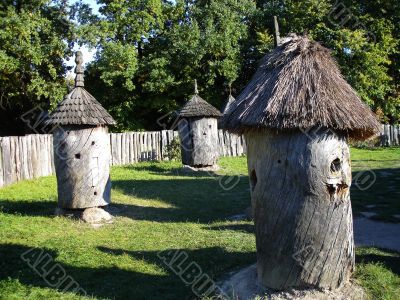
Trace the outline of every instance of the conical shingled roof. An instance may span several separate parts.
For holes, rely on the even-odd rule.
[[[204,100],[198,95],[197,84],[196,82],[195,85],[195,93],[193,97],[187,102],[179,112],[179,117],[183,118],[196,117],[213,117],[218,118],[222,116],[222,114],[213,106]]]
[[[105,125],[115,125],[116,123],[112,117],[92,95],[84,89],[82,59],[82,54],[79,50],[76,54],[76,60],[77,66],[75,70],[76,72],[75,87],[64,99],[51,114],[47,123],[51,125],[92,125],[96,126]]]
[[[224,127],[232,131],[241,133],[247,131],[267,129],[309,129],[313,127],[327,127],[346,134],[350,138],[362,140],[372,136],[379,132],[380,125],[376,117],[342,76],[336,62],[332,57],[330,51],[316,42],[310,41],[306,36],[300,37],[294,35],[283,44],[277,47],[263,58],[259,67],[252,79],[235,101],[228,113],[221,120]]]

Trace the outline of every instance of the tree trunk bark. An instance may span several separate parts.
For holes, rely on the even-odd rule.
[[[297,131],[282,133],[267,132],[248,134],[246,138],[248,149],[248,163],[252,201],[256,232],[258,280],[267,287],[280,290],[291,288],[336,288],[348,280],[354,267],[354,251],[352,214],[349,190],[351,183],[351,173],[349,149],[345,139],[330,131],[318,132],[318,130],[313,130],[307,133]]]

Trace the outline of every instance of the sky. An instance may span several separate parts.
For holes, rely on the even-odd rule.
[[[74,52],[79,50],[82,51],[84,63],[84,65],[92,61],[96,52],[94,49],[89,49],[88,47],[84,46],[80,47],[76,44],[73,50]],[[100,7],[96,2],[96,0],[82,0],[82,2],[87,4],[92,8],[93,12],[98,14],[99,12],[99,7]],[[66,65],[69,66],[75,67],[75,56],[73,56],[68,59],[69,60],[65,60]],[[68,77],[74,75],[74,69],[73,69],[65,75]],[[74,3],[78,0],[69,0],[70,3]]]

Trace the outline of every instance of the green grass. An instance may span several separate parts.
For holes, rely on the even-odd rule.
[[[194,297],[190,286],[186,286],[178,276],[162,262],[158,255],[159,251],[185,251],[188,256],[186,263],[196,262],[203,272],[216,281],[227,273],[255,262],[255,241],[253,223],[245,221],[228,221],[228,217],[243,212],[250,202],[246,165],[246,157],[221,159],[222,170],[217,174],[199,173],[194,175],[182,173],[178,162],[144,163],[112,169],[113,189],[113,213],[116,217],[113,223],[96,229],[87,224],[71,219],[52,216],[56,205],[56,182],[54,176],[21,182],[0,190],[0,299],[105,299],[190,299]],[[370,248],[357,249],[357,278],[375,299],[396,299],[399,282],[399,254]],[[50,287],[20,256],[30,249],[49,254],[54,260],[53,265],[58,264],[88,293],[86,297],[60,291]],[[361,171],[366,162],[375,169],[388,169],[396,171],[393,161],[399,158],[399,150],[392,149],[372,151],[352,150],[355,171]],[[376,203],[368,191],[358,192],[356,208],[364,211],[364,203]],[[385,200],[390,206],[379,212],[384,216],[399,209],[393,196]],[[225,190],[221,186],[228,186],[233,182],[222,175],[242,175],[237,179],[239,183],[231,190]]]

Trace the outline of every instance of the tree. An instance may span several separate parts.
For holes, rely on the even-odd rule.
[[[21,134],[32,131],[22,120],[21,116],[31,111],[29,118],[36,118],[41,110],[47,111],[50,107],[54,107],[55,103],[62,99],[66,91],[64,76],[67,69],[62,60],[71,55],[74,25],[69,19],[66,1],[31,0],[27,1],[18,0],[14,1],[7,0],[0,3],[0,97],[1,101],[0,120],[0,134],[4,135],[11,134]]]
[[[390,121],[394,123],[400,119],[400,89],[395,79],[399,77],[399,67],[398,58],[400,53],[399,48],[399,31],[395,26],[399,21],[398,1],[387,0],[373,1],[354,1],[310,0],[294,1],[290,0],[272,1],[260,0],[257,5],[262,12],[259,20],[266,25],[274,14],[279,16],[281,34],[285,35],[291,32],[300,33],[306,33],[314,39],[321,42],[329,48],[333,50],[333,54],[336,58],[344,75],[350,84],[356,89],[363,100],[376,112],[381,115],[382,122]]]
[[[164,114],[180,108],[193,91],[193,80],[198,78],[202,96],[218,107],[225,101],[227,88],[239,77],[243,64],[241,52],[242,45],[246,39],[249,19],[255,8],[251,0],[241,1],[231,0],[215,1],[184,1],[180,0],[173,3],[166,1],[131,1],[124,3],[117,1],[99,1],[108,5],[101,10],[105,19],[95,21],[95,27],[102,32],[96,46],[99,50],[97,59],[88,69],[88,87],[94,95],[100,99],[121,124],[120,129],[133,129],[138,128],[159,129],[156,120]],[[120,96],[119,101],[114,98],[116,94]],[[99,87],[100,79],[103,86]]]

